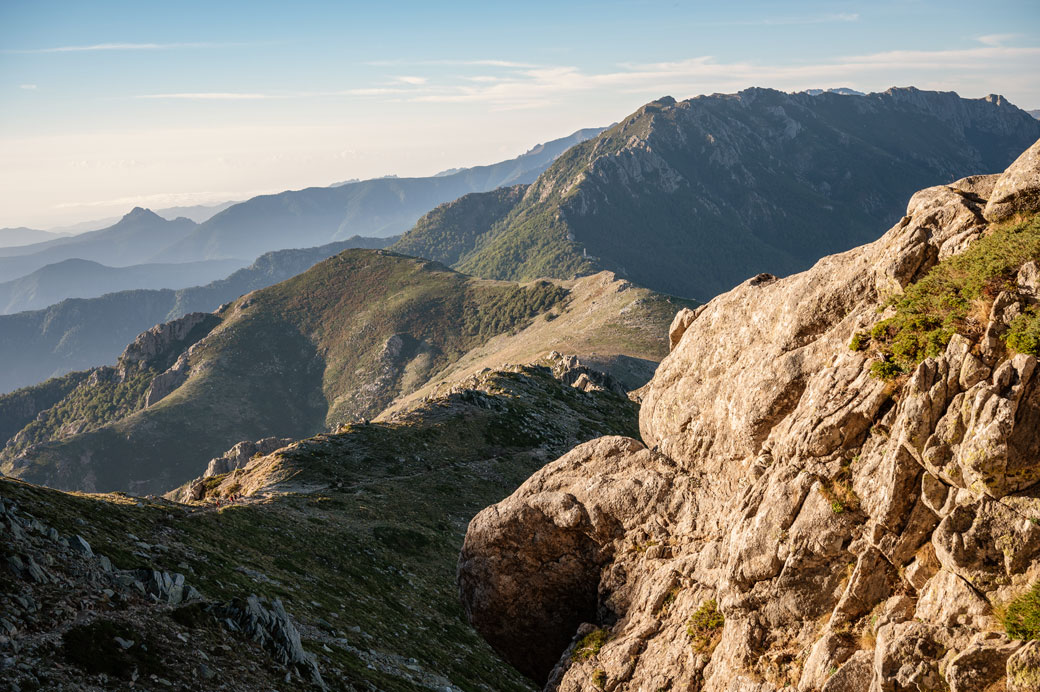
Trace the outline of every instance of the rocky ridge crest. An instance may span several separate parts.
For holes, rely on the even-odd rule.
[[[640,428],[643,441],[613,436],[585,443],[536,473],[510,497],[478,514],[469,527],[459,563],[459,584],[467,615],[488,641],[518,669],[553,690],[689,689],[716,692],[772,692],[787,687],[806,692],[897,692],[927,689],[981,692],[1003,683],[1010,692],[1033,690],[1040,677],[1040,643],[1009,637],[999,614],[1040,579],[1040,377],[1035,356],[1008,352],[1001,337],[1011,320],[1036,301],[1036,266],[1023,266],[1015,282],[994,298],[978,338],[954,335],[942,353],[924,360],[907,376],[888,381],[871,376],[872,353],[849,348],[854,336],[877,322],[887,300],[990,231],[992,221],[1037,214],[1038,141],[1002,175],[978,176],[914,194],[904,218],[875,243],[822,259],[811,270],[783,279],[761,274],[695,310],[680,312],[671,329],[672,350],[642,394]]]

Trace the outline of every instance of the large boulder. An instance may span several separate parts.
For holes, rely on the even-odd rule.
[[[1040,210],[1040,139],[1017,159],[999,178],[990,196],[984,212],[986,219],[992,222],[1000,222],[1021,214],[1031,214]]]

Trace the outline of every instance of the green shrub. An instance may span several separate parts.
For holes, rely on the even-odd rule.
[[[1009,603],[997,612],[1007,634],[1011,639],[1022,640],[1035,640],[1040,639],[1040,580],[1027,591]]]
[[[694,650],[699,653],[710,654],[718,644],[725,621],[724,617],[718,609],[716,599],[710,599],[703,602],[690,618],[687,624],[687,634],[691,639]]]
[[[820,491],[830,504],[832,511],[836,514],[842,514],[848,511],[854,511],[860,507],[860,500],[853,489],[852,480],[851,461],[842,464],[839,473],[833,478],[825,482],[821,482]],[[857,456],[853,461],[858,460]]]
[[[1040,356],[1040,312],[1035,308],[1031,308],[1013,320],[1005,337],[1006,343],[1009,348],[1017,352]]]
[[[850,350],[857,352],[865,350],[869,342],[870,338],[868,335],[862,332],[856,332],[851,339],[849,346]]]
[[[871,364],[870,371],[871,375],[877,379],[884,380],[890,380],[903,373],[902,368],[894,362],[889,360],[880,360]]]
[[[572,661],[584,661],[597,655],[610,637],[610,633],[608,629],[602,628],[598,628],[583,637],[574,649],[571,655]]]
[[[592,676],[592,681],[593,685],[599,689],[604,689],[606,684],[607,679],[606,672],[601,669],[597,669]]]
[[[996,227],[961,254],[945,259],[934,267],[919,281],[908,286],[903,294],[892,299],[888,305],[895,308],[895,315],[879,322],[871,329],[870,336],[879,346],[883,359],[871,368],[872,375],[881,379],[889,379],[899,374],[909,372],[924,359],[942,354],[954,334],[959,332],[973,338],[981,335],[992,301],[1000,291],[1009,288],[1019,268],[1027,262],[1040,260],[1040,215],[1020,223]],[[1015,329],[1013,343],[1009,335],[1009,346],[1017,350],[1040,349],[1040,325],[1035,322],[1035,312],[1032,317],[1023,316]]]

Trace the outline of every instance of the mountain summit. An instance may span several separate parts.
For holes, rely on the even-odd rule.
[[[461,243],[446,243],[433,215],[439,214],[459,226],[466,208],[455,208],[449,216],[434,210],[395,246],[404,252],[422,249],[428,256],[480,277],[518,280],[540,276],[569,277],[606,268],[651,289],[706,300],[761,271],[782,275],[806,269],[819,258],[875,239],[879,230],[901,218],[905,199],[916,190],[982,171],[1001,171],[1040,135],[1040,123],[1002,98],[964,99],[952,93],[900,88],[863,96],[828,92],[813,95],[754,88],[734,94],[717,94],[676,102],[671,96],[649,103],[605,132],[568,150],[510,205],[497,193],[470,196],[456,203],[499,210],[496,216],[475,212]]]

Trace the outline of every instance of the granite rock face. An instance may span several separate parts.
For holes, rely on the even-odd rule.
[[[983,690],[1004,682],[1012,690],[1035,673],[1036,649],[1004,634],[993,608],[1016,598],[1040,576],[1040,370],[1034,356],[1009,353],[1000,337],[1011,318],[1032,302],[1035,267],[1023,266],[1016,286],[996,297],[982,337],[953,336],[944,352],[894,382],[871,377],[869,353],[850,349],[850,339],[879,320],[879,306],[947,257],[960,253],[987,230],[995,200],[1014,200],[1016,216],[1040,212],[1028,190],[1040,173],[1037,144],[1001,176],[977,176],[914,194],[904,218],[877,242],[820,260],[811,270],[782,279],[761,274],[696,310],[680,312],[670,330],[672,350],[642,393],[641,441],[614,437],[590,441],[540,470],[508,498],[478,514],[470,524],[459,561],[460,596],[472,623],[507,661],[553,690],[641,690],[889,692],[930,689]]]
[[[996,222],[1004,220],[1020,213],[1029,213],[1040,204],[1040,142],[1037,142],[1020,156],[997,181],[985,209],[985,215],[988,220]]]

